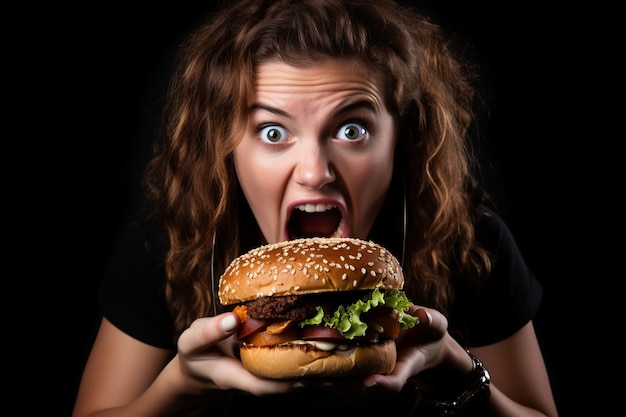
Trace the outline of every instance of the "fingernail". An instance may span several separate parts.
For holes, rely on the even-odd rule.
[[[374,387],[378,384],[374,381],[366,381],[364,384],[365,387],[370,388]]]
[[[430,326],[432,324],[433,320],[432,315],[427,311],[425,311],[428,319],[428,325]]]
[[[222,329],[226,332],[230,332],[234,330],[237,326],[237,321],[233,315],[227,315],[226,317],[221,320],[220,325]]]
[[[304,388],[304,384],[301,382],[296,382],[292,384],[292,387],[296,389],[303,388]]]

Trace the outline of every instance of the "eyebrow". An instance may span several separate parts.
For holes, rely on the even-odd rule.
[[[268,112],[272,113],[291,119],[293,118],[289,113],[280,109],[265,105],[258,103],[254,103],[250,108],[250,112],[252,112],[258,110],[264,110]]]
[[[339,109],[338,114],[346,113],[359,108],[365,108],[374,112],[377,112],[377,107],[371,102],[367,100],[362,100],[349,104]],[[280,109],[266,105],[258,103],[253,103],[250,108],[250,112],[258,110],[262,110],[291,119],[293,118],[289,113]]]

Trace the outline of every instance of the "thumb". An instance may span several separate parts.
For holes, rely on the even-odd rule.
[[[442,313],[437,310],[413,304],[409,309],[408,313],[416,317],[418,317],[419,321],[416,327],[428,332],[435,333],[441,333],[447,331],[448,327],[448,320]]]

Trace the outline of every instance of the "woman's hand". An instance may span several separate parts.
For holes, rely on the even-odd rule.
[[[181,335],[178,341],[178,353],[177,358],[181,371],[185,378],[197,393],[202,393],[208,390],[229,390],[233,389],[247,392],[257,396],[288,392],[292,386],[292,382],[268,380],[256,377],[247,371],[236,356],[240,345],[234,336],[240,322],[235,313],[224,313],[217,316],[197,319]]]
[[[366,378],[363,382],[366,387],[374,387],[395,392],[399,392],[411,377],[431,389],[438,390],[442,388],[436,381],[444,381],[445,389],[449,389],[455,382],[462,383],[465,375],[472,370],[473,365],[464,348],[455,341],[448,332],[448,319],[438,311],[417,306],[413,306],[410,313],[420,318],[419,323],[413,328],[403,332],[396,342],[398,351],[396,365],[392,373],[388,375],[372,375]]]
[[[396,342],[398,351],[396,365],[392,373],[388,375],[372,375],[364,380],[364,386],[369,387],[378,387],[398,393],[406,383],[408,379],[416,375],[425,369],[434,366],[445,337],[447,333],[448,321],[442,314],[435,310],[415,307],[410,312],[420,319],[418,324],[413,328],[402,333]]]
[[[420,322],[413,328],[403,332],[396,341],[398,352],[395,368],[390,375],[374,374],[362,379],[358,378],[302,381],[302,385],[306,387],[317,387],[346,396],[356,396],[391,393],[399,393],[410,378],[421,379],[416,377],[426,370],[434,370],[429,372],[437,378],[440,366],[442,374],[448,376],[455,373],[451,378],[462,380],[462,374],[470,371],[472,366],[471,360],[465,351],[448,333],[448,321],[446,317],[436,310],[413,306],[410,313],[420,318]],[[429,382],[430,374],[425,380]]]

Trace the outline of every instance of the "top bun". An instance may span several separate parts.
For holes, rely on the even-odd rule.
[[[220,278],[218,294],[221,305],[228,305],[257,299],[264,296],[298,295],[334,291],[365,290],[379,288],[385,290],[403,288],[404,280],[402,269],[397,259],[383,247],[372,242],[353,238],[327,238],[316,237],[296,239],[262,246],[252,250],[234,259]]]

